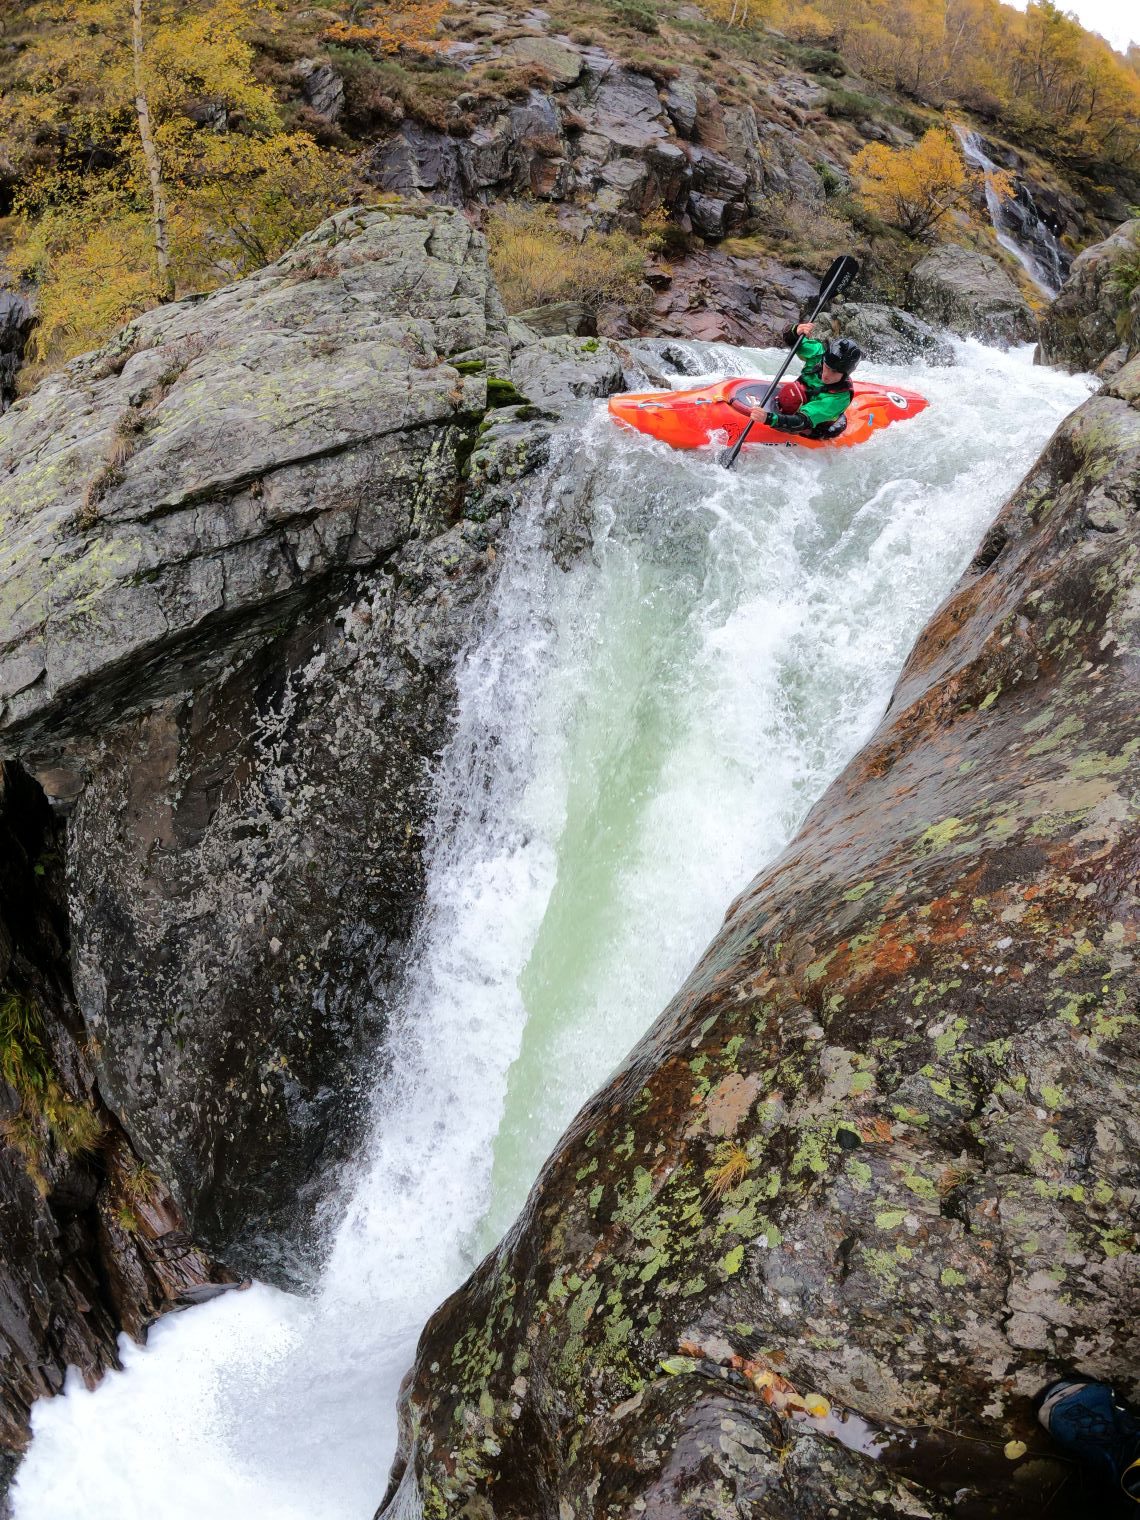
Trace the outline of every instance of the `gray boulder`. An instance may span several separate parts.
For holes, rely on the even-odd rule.
[[[1032,310],[1010,275],[993,257],[953,244],[938,247],[911,270],[908,286],[910,307],[921,317],[934,324],[1002,346],[1028,341],[1036,336],[1037,325]]]
[[[422,195],[441,205],[461,206],[464,202],[466,185],[462,171],[461,145],[450,136],[412,121],[405,121],[395,136],[380,144],[361,164],[364,179],[383,190],[404,195]]]
[[[517,321],[526,325],[533,333],[543,336],[569,335],[591,337],[596,335],[596,318],[591,309],[579,301],[565,300],[525,310],[517,314]]]
[[[295,64],[294,73],[299,79],[302,96],[313,112],[331,123],[335,123],[343,113],[345,102],[344,80],[328,60],[305,59]]]
[[[664,92],[664,106],[679,136],[690,139],[693,134],[698,114],[698,100],[696,86],[697,77],[695,69],[685,68],[677,79],[670,81]]]
[[[908,363],[918,359],[933,365],[949,365],[954,363],[954,352],[950,343],[930,326],[909,312],[885,304],[851,302],[840,305],[820,326],[829,335],[842,333],[858,342],[866,358],[881,363]]]
[[[22,362],[25,346],[34,321],[32,310],[27,300],[16,291],[0,289],[0,412],[4,411],[16,396],[16,378]]]
[[[550,75],[556,88],[568,88],[577,82],[583,70],[583,58],[577,50],[552,38],[537,36],[528,36],[515,39],[503,49],[503,59],[516,64],[527,63],[536,65]]]
[[[1132,219],[1117,227],[1107,239],[1084,250],[1075,260],[1065,284],[1041,319],[1039,355],[1043,362],[1074,372],[1097,370],[1113,374],[1140,346],[1140,245],[1140,219]]]

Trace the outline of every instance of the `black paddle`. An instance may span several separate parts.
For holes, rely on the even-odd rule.
[[[814,322],[827,302],[853,280],[859,272],[858,262],[852,256],[844,255],[834,261],[823,280],[815,307],[810,316],[805,321]],[[790,350],[779,371],[768,387],[762,399],[758,404],[758,409],[766,409],[782,378],[794,357],[801,337],[797,334]],[[727,469],[731,469],[756,419],[750,418],[740,436],[730,450],[723,450],[718,461]]]

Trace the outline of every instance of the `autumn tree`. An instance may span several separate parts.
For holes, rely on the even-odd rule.
[[[821,16],[830,26],[836,47],[867,77],[936,107],[953,98],[1001,120],[1007,131],[1054,159],[1077,161],[1086,173],[1099,164],[1128,168],[1140,158],[1140,74],[1137,56],[1123,57],[1052,0],[1030,0],[1024,13],[998,0],[786,0],[779,17],[780,29],[794,36],[797,16],[811,14],[813,27]],[[721,7],[732,0],[714,0]]]
[[[913,148],[892,148],[873,142],[862,149],[851,162],[852,181],[861,200],[876,216],[916,238],[930,231],[947,213],[966,204],[970,193],[970,181],[958,149],[946,131],[932,127]]]
[[[21,222],[13,257],[19,273],[38,280],[40,321],[33,341],[35,358],[60,357],[92,345],[111,328],[178,290],[200,288],[229,279],[273,257],[337,203],[347,180],[341,165],[304,134],[284,131],[273,93],[257,79],[247,34],[255,7],[251,0],[43,0],[32,11],[38,28],[22,57],[19,77],[0,107],[0,127],[26,155],[17,206]]]
[[[432,53],[438,46],[435,36],[449,0],[408,0],[404,3],[381,0],[379,4],[362,5],[353,0],[345,18],[334,21],[326,30],[326,39],[345,45],[360,47],[377,54],[392,54],[402,50],[421,53]]]

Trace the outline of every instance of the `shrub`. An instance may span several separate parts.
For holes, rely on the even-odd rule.
[[[611,7],[613,14],[618,21],[631,29],[650,35],[657,35],[659,30],[657,17],[650,6],[637,0],[620,0]]]
[[[851,161],[852,180],[859,196],[872,212],[912,237],[919,237],[931,230],[950,210],[966,206],[972,187],[959,151],[946,131],[932,127],[914,147],[893,149],[877,143],[868,144]]]
[[[842,58],[837,52],[829,48],[817,46],[803,49],[799,58],[807,72],[830,75],[835,78],[840,78],[847,72]]]
[[[51,1064],[39,1011],[29,1000],[9,994],[0,1004],[0,1079],[12,1089],[20,1105],[16,1113],[0,1122],[0,1138],[22,1155],[26,1171],[42,1194],[46,1195],[50,1189],[44,1170],[50,1138],[65,1155],[73,1156],[93,1151],[104,1135],[104,1123],[91,1104],[73,1099],[62,1087]]]
[[[758,237],[725,239],[720,246],[723,251],[735,256],[753,256],[775,244],[788,253],[822,255],[849,245],[852,238],[851,223],[830,205],[806,202],[792,192],[770,197],[761,204],[753,224]]]
[[[645,249],[625,231],[589,232],[582,239],[558,224],[552,207],[533,205],[498,209],[488,220],[490,262],[509,312],[566,300],[577,300],[593,309],[608,301],[637,302],[645,266]]]
[[[834,119],[843,119],[856,120],[874,117],[880,108],[880,103],[859,92],[845,89],[832,89],[827,92],[824,102],[824,109],[827,115]]]
[[[836,24],[809,3],[801,9],[788,20],[783,29],[795,42],[821,49],[833,49],[836,38]],[[831,52],[830,56],[839,64],[839,73],[844,72],[842,62],[837,53]]]

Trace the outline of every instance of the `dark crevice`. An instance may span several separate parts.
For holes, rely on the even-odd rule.
[[[1002,523],[994,523],[987,532],[970,566],[970,573],[979,574],[991,568],[1009,543],[1009,532]]]

